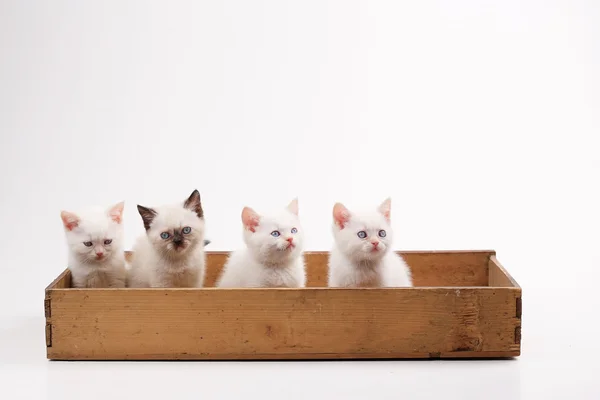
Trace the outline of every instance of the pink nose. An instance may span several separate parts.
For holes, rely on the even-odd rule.
[[[294,238],[290,237],[286,239],[288,243],[292,244],[293,243],[293,239]]]
[[[377,248],[379,244],[379,242],[377,241],[373,241],[371,242],[374,248]]]
[[[102,252],[96,252],[96,256],[99,257],[101,257],[105,254]]]

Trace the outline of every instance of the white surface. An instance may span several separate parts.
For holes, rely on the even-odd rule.
[[[0,222],[0,279],[0,388],[12,398],[203,398],[263,397],[396,398],[516,399],[551,398],[596,399],[599,349],[597,284],[600,264],[599,122],[600,98],[600,3],[595,1],[338,1],[100,2],[0,1]],[[230,249],[241,244],[240,210],[245,203],[259,210],[283,206],[298,194],[308,250],[328,249],[331,245],[330,220],[332,203],[377,204],[390,194],[398,249],[453,249],[492,248],[523,287],[523,356],[515,361],[487,361],[219,363],[63,363],[45,361],[42,300],[44,287],[65,267],[66,256],[59,211],[126,200],[127,246],[144,230],[134,204],[152,205],[185,198],[196,186],[202,193],[212,249]]]

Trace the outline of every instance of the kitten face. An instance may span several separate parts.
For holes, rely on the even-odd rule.
[[[195,249],[198,245],[204,246],[204,220],[199,191],[195,190],[189,198],[182,205],[165,206],[154,208],[149,208],[138,205],[138,211],[142,217],[148,238],[155,249],[164,256],[172,258],[178,258],[183,257]]]
[[[65,231],[69,249],[73,257],[81,263],[94,264],[101,264],[115,255],[124,253],[122,247],[123,237],[122,215],[125,203],[121,202],[113,206],[106,210],[97,209],[88,211],[84,213],[76,213],[65,211],[61,211],[61,217]]]
[[[297,198],[290,203],[286,209],[278,213],[271,215],[260,215],[248,207],[244,208],[242,215],[242,220],[244,227],[244,239],[248,248],[255,256],[259,260],[267,264],[275,264],[284,263],[301,255],[303,246],[304,234],[298,216],[298,207]]]
[[[357,213],[351,212],[344,206],[340,203],[335,204],[333,212],[334,218],[333,232],[336,245],[346,256],[355,261],[376,261],[382,258],[389,250],[391,246],[393,238],[393,232],[390,223],[391,200],[388,199],[375,211],[364,213]]]

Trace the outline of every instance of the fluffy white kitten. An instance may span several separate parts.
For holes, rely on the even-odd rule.
[[[122,218],[124,203],[122,202],[111,207],[107,210],[99,209],[93,209],[80,213],[76,213],[65,211],[61,211],[61,218],[64,226],[69,252],[69,267],[72,277],[72,286],[76,288],[88,288],[125,287],[126,279],[125,259],[123,248],[123,229]]]
[[[149,208],[138,205],[138,210],[142,218],[147,233],[139,238],[133,248],[133,257],[129,274],[128,287],[203,287],[205,267],[204,236],[205,225],[203,211],[199,192],[195,189],[188,199],[181,204]]]
[[[224,267],[223,273],[217,286],[226,288],[239,287],[273,288],[280,287],[304,287],[306,279],[302,252],[303,238],[303,231],[298,218],[298,202],[295,198],[285,209],[278,213],[266,216],[260,215],[247,206],[242,211],[243,232],[246,248],[232,253]]]
[[[336,244],[330,254],[329,263],[329,287],[409,287],[413,285],[410,270],[402,258],[391,250],[393,232],[390,224],[391,204],[391,199],[387,198],[376,211],[361,213],[350,212],[346,207],[339,203],[335,204],[333,211],[333,233]]]

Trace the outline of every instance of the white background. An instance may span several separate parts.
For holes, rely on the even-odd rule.
[[[598,306],[600,199],[600,2],[567,0],[329,1],[8,1],[0,0],[0,279],[0,388],[12,398],[218,398],[309,398],[400,398],[514,399],[553,398],[598,399],[599,315]],[[195,187],[201,190],[212,250],[229,250],[241,245],[240,209],[247,204],[260,211],[283,206],[298,195],[308,250],[329,250],[332,204],[338,200],[351,207],[375,205],[391,195],[397,249],[493,249],[523,288],[523,356],[513,361],[448,361],[229,363],[66,363],[45,361],[43,289],[66,265],[66,249],[58,211],[126,201],[126,247],[144,230],[134,204],[153,205],[184,200]]]

